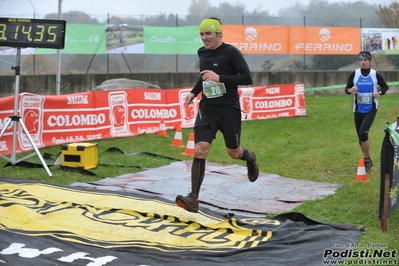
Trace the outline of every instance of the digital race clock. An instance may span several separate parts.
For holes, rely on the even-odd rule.
[[[65,42],[65,35],[66,21],[60,20],[33,19],[23,18],[0,18],[0,46],[44,48],[63,49]]]

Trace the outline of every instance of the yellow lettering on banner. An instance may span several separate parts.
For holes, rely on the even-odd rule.
[[[170,248],[193,249],[201,251],[215,252],[255,247],[269,240],[273,236],[272,231],[253,230],[240,225],[244,223],[235,219],[225,220],[202,213],[192,214],[172,204],[157,200],[150,200],[123,195],[82,191],[44,184],[20,184],[0,183],[0,225],[7,230],[22,230],[28,235],[42,235],[51,234],[63,240],[109,248],[138,246],[163,250]],[[271,223],[269,219],[252,218],[245,222],[253,225],[260,224],[278,225]]]

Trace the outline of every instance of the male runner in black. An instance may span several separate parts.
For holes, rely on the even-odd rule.
[[[349,77],[345,89],[345,93],[349,95],[354,94],[354,100],[353,109],[355,126],[359,142],[364,159],[366,171],[369,171],[373,164],[369,154],[370,144],[368,133],[373,123],[379,105],[378,98],[386,93],[389,87],[382,76],[375,70],[371,68],[372,54],[367,51],[361,51],[359,54],[359,59],[360,67],[352,72]]]
[[[234,46],[227,44],[222,41],[223,32],[222,32],[220,20],[216,18],[205,18],[200,25],[200,35],[204,45],[198,50],[200,73],[200,78],[194,87],[185,99],[185,104],[190,104],[197,95],[202,92],[202,98],[194,127],[194,136],[195,148],[193,161],[191,169],[191,179],[192,191],[186,196],[178,195],[175,201],[177,205],[190,212],[198,212],[199,206],[198,198],[205,171],[205,161],[217,132],[220,130],[223,135],[228,154],[231,158],[245,160],[247,164],[249,181],[253,182],[258,178],[259,170],[256,161],[255,153],[240,146],[241,128],[241,113],[238,90],[238,85],[248,85],[252,84],[252,79],[249,68],[244,58],[239,50]]]

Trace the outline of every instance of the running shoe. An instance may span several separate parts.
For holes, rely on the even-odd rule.
[[[365,164],[365,168],[366,172],[370,170],[373,165],[373,163],[371,159],[372,158],[365,158],[364,161]]]
[[[251,182],[255,182],[257,179],[259,175],[259,169],[256,162],[256,156],[254,152],[253,151],[249,151],[250,155],[254,160],[254,162],[250,165],[247,164],[247,169],[248,169],[247,173],[248,177]]]
[[[178,195],[175,200],[176,204],[180,207],[190,212],[197,213],[199,209],[199,203],[198,199],[196,195],[192,193],[190,193],[186,196]]]

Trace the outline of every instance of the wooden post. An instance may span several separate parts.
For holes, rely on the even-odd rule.
[[[389,227],[389,198],[390,192],[389,194],[390,186],[390,175],[388,174],[385,175],[384,186],[384,195],[383,208],[382,227],[383,232],[387,232]]]

